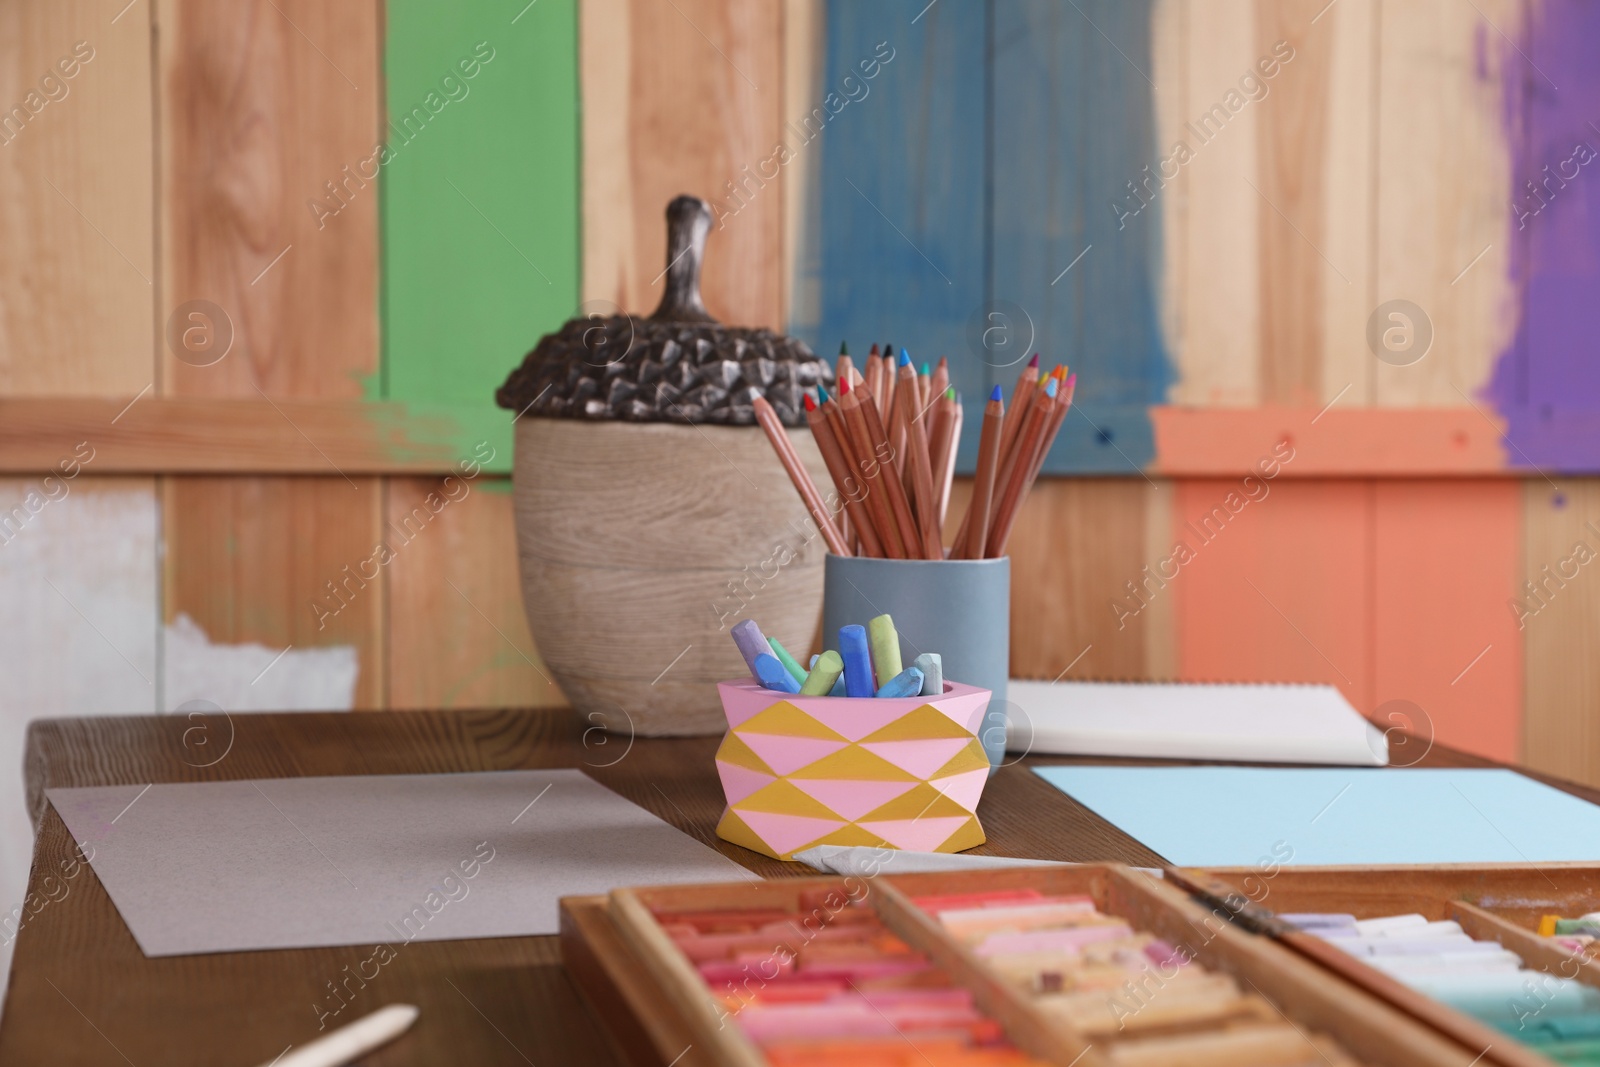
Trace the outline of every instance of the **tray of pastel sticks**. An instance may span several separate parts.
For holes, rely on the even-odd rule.
[[[1361,989],[1334,980],[1296,953],[1245,931],[1157,878],[1117,865],[1086,865],[614,890],[606,897],[568,898],[562,901],[562,951],[567,967],[595,1013],[631,1061],[637,1064],[922,1067],[1053,1064],[1063,1067],[1328,1067],[1414,1064],[1467,1067],[1458,1044]]]
[[[1467,1060],[1485,1065],[1600,1064],[1600,890],[1600,864],[1556,863],[1539,865],[1446,865],[1438,866],[1221,868],[1170,873],[1209,899],[1231,898],[1253,926],[1311,956],[1343,979],[1382,998],[1462,1046]]]

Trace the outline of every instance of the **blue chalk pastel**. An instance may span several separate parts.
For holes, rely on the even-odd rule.
[[[924,679],[922,671],[913,666],[904,669],[876,692],[875,696],[881,698],[892,698],[914,696],[921,692]]]
[[[733,626],[730,632],[753,677],[760,681],[756,668],[756,658],[761,655],[771,655],[771,647],[754,620],[748,619]]]
[[[814,669],[820,657],[820,654],[813,654],[810,658],[808,666],[808,669]]]
[[[787,669],[777,658],[769,653],[762,653],[755,658],[755,669],[757,678],[764,688],[785,693],[797,694],[800,690],[800,686]]]
[[[923,683],[919,695],[930,696],[943,695],[942,656],[938,653],[922,653],[913,660],[912,665],[923,673]]]
[[[844,675],[847,697],[873,697],[875,689],[872,670],[872,664],[865,627],[853,624],[841,627],[839,631],[839,650],[844,663]]]
[[[843,697],[847,696],[847,687],[843,672],[840,675],[833,685],[828,694],[831,697]]]

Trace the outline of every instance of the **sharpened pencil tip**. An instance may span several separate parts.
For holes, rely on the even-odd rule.
[[[1065,385],[1068,389],[1075,387],[1076,380],[1077,376],[1075,372],[1066,377]]]
[[[848,355],[847,341],[841,341],[839,351],[839,355],[843,356]]]
[[[901,348],[898,362],[898,366],[907,366],[911,365],[911,360],[908,352],[905,348]]]
[[[839,380],[839,396],[848,395],[851,389],[850,381],[848,377],[844,377]]]
[[[945,395],[945,399],[955,400],[957,395],[955,388],[952,386],[947,388]]]
[[[1057,396],[1058,388],[1058,383],[1056,379],[1052,378],[1048,381],[1045,392],[1046,396],[1053,399]]]
[[[992,401],[1003,400],[1003,391],[1000,385],[996,384],[992,389],[989,398]]]
[[[931,376],[931,369],[929,363],[925,361],[921,366],[919,373],[922,376]]]
[[[807,393],[803,393],[803,403],[806,411],[811,412],[816,410],[817,404],[811,394]]]
[[[1027,366],[1032,369],[1036,369],[1039,367],[1040,357],[1038,353],[1035,353],[1028,362]]]

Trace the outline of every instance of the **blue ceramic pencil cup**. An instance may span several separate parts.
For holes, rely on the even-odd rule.
[[[979,560],[898,560],[828,555],[825,559],[824,648],[838,650],[838,629],[849,624],[862,624],[879,615],[891,614],[900,639],[903,660],[907,663],[923,652],[940,653],[944,678],[992,691],[980,736],[994,774],[1004,758],[1006,731],[1006,694],[1009,669],[1010,557]]]

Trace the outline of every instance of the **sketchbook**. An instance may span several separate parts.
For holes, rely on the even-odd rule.
[[[1369,766],[1386,766],[1389,761],[1388,735],[1357,712],[1334,686],[1302,684],[1052,682],[1009,681],[1007,750],[1016,753]]]

